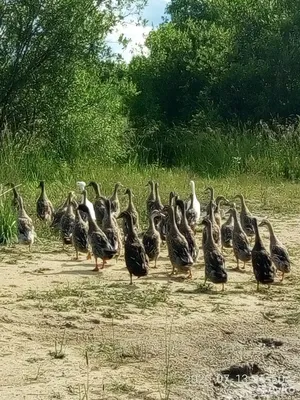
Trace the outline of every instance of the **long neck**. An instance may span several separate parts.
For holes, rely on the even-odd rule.
[[[212,228],[212,224],[211,222],[207,224],[207,230],[208,234],[207,239],[208,239],[208,243],[210,246],[214,245],[215,241],[214,243],[213,232]]]
[[[171,207],[170,205],[169,210],[169,217],[171,225],[171,230],[172,228],[174,232],[179,234],[180,233],[177,226],[175,217],[175,213],[172,205]]]
[[[213,201],[214,199],[214,189],[213,188],[209,188],[210,194],[210,201]]]
[[[22,217],[27,217],[27,214],[25,210],[24,205],[23,199],[20,195],[19,198],[19,216]]]
[[[41,182],[41,193],[42,197],[46,197],[45,184],[44,182]]]
[[[239,219],[238,221],[237,212],[235,208],[233,211],[232,217],[233,215],[234,225],[234,229],[238,231],[242,231],[242,229]]]
[[[194,199],[196,197],[195,188],[195,184],[192,180],[191,185],[192,193]]]
[[[225,224],[227,225],[231,225],[233,221],[233,217],[232,214],[230,214]]]
[[[117,194],[119,185],[117,183],[114,188],[113,195],[112,194],[112,198],[114,201],[117,197]]]
[[[177,205],[180,209],[182,216],[181,221],[181,225],[187,227],[188,227],[188,223],[185,210],[184,202],[183,201],[179,201],[178,200]]]
[[[95,192],[96,198],[100,197],[100,188],[98,183],[94,182],[92,182],[91,185],[92,185]]]
[[[150,181],[150,192],[149,197],[151,198],[155,198],[154,191],[154,182],[152,181]]]
[[[155,232],[156,230],[154,219],[155,219],[155,215],[153,214],[151,214],[149,218],[149,229],[151,232]]]
[[[213,207],[213,201],[211,200],[209,204],[209,213],[210,219],[213,225],[214,222],[215,224],[215,219]]]
[[[133,208],[134,204],[133,206],[132,195],[132,194],[131,190],[128,190],[128,200],[129,198],[128,206],[129,208]]]
[[[269,221],[267,222],[266,223],[266,224],[268,228],[270,236],[270,241],[273,243],[277,242],[278,240],[274,232],[274,230],[272,225]]]
[[[161,203],[161,199],[160,197],[158,184],[155,184],[155,194],[156,200],[160,205]]]
[[[83,222],[83,220],[80,213],[78,209],[76,209],[76,211],[75,215],[77,220],[81,223]]]
[[[112,224],[112,220],[111,207],[111,203],[109,200],[106,202],[107,218],[110,224]]]
[[[132,239],[136,239],[137,237],[136,233],[134,229],[133,222],[131,214],[130,214],[126,216],[126,220],[128,228],[128,236],[126,236]]]
[[[262,247],[263,247],[263,245],[260,235],[258,227],[257,222],[255,219],[253,222],[253,225],[255,233],[255,245]]]
[[[246,205],[245,200],[243,195],[239,195],[238,197],[240,198],[241,202],[241,211],[248,211],[248,209]]]

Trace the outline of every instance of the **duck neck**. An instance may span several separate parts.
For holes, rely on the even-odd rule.
[[[43,182],[42,181],[40,185],[41,189],[41,196],[45,198],[46,196],[45,183]]]
[[[230,214],[225,224],[228,225],[232,225],[233,219],[233,218],[232,214]]]
[[[159,190],[158,184],[156,182],[155,187],[155,197],[156,201],[160,204],[158,205],[161,205],[161,200]]]
[[[194,200],[196,198],[195,185],[194,181],[191,181],[192,196]]]
[[[188,226],[188,223],[185,210],[184,202],[180,200],[178,202],[177,200],[177,205],[179,208],[181,212],[182,217],[181,219],[181,223],[180,225],[185,228],[189,227]]]
[[[169,211],[169,217],[171,226],[171,230],[177,234],[180,233],[177,226],[175,216],[175,209],[170,204]]]
[[[128,233],[127,238],[131,239],[136,239],[137,237],[136,233],[134,229],[132,215],[127,213],[126,218],[128,229]]]
[[[255,233],[255,245],[261,247],[263,247],[263,245],[260,235],[257,222],[255,218],[253,221],[253,225]]]
[[[235,208],[232,213],[232,215],[234,223],[234,229],[237,231],[242,231],[242,229],[239,219],[238,221],[237,212]]]
[[[274,232],[274,230],[272,224],[269,222],[266,223],[266,224],[268,228],[270,236],[270,242],[275,244],[276,242],[277,244],[278,240]]]
[[[155,199],[154,188],[154,182],[152,181],[151,180],[149,184],[150,186],[150,191],[149,198],[151,199]]]

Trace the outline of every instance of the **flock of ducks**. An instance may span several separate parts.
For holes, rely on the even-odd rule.
[[[201,216],[200,202],[197,198],[194,181],[190,182],[191,194],[187,202],[183,200],[174,192],[170,193],[168,204],[163,204],[160,197],[158,183],[151,180],[147,184],[150,192],[146,202],[146,207],[149,223],[147,230],[140,234],[139,215],[133,201],[134,196],[131,189],[126,189],[125,193],[128,197],[128,207],[121,212],[118,192],[122,185],[117,182],[111,197],[106,197],[101,194],[99,184],[92,181],[87,185],[83,182],[77,182],[77,186],[81,193],[81,202],[76,201],[75,192],[69,192],[65,202],[55,210],[46,193],[44,180],[39,185],[41,192],[36,204],[36,211],[39,219],[49,223],[52,228],[59,232],[63,247],[70,245],[74,246],[77,260],[80,253],[85,253],[90,260],[93,254],[95,261],[94,271],[104,268],[108,260],[119,257],[124,247],[125,263],[130,275],[130,285],[134,276],[139,277],[146,276],[149,271],[149,262],[153,262],[156,269],[162,242],[166,243],[173,273],[185,273],[188,279],[192,277],[192,266],[198,261],[200,251],[196,238],[196,230],[203,224],[201,248],[202,246],[205,268],[205,281],[224,286],[228,279],[228,274],[225,265],[225,249],[232,248],[237,263],[236,269],[245,269],[246,263],[251,261],[258,291],[260,284],[271,285],[274,281],[277,271],[281,272],[281,282],[285,274],[290,272],[291,264],[287,250],[275,235],[272,225],[266,218],[259,223],[250,212],[243,196],[239,194],[235,198],[241,201],[241,210],[239,214],[234,203],[229,201],[222,195],[215,197],[214,189],[210,187],[204,192],[210,196],[205,217]],[[13,184],[9,184],[13,194],[12,206],[18,209],[18,233],[19,243],[28,245],[30,250],[36,236],[32,220],[25,211],[23,199]],[[260,235],[259,226],[268,228],[270,237],[270,248],[269,253],[265,248]],[[87,199],[87,187],[94,188],[95,198],[93,203]],[[222,204],[230,207],[225,213],[229,218],[222,224]],[[249,246],[254,237],[254,247]],[[118,220],[123,221],[119,227]]]

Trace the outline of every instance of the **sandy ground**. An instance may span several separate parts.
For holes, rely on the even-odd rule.
[[[243,274],[230,270],[235,266],[230,249],[226,252],[229,282],[224,293],[219,286],[202,287],[204,274],[202,252],[198,263],[194,268],[192,281],[185,281],[178,277],[171,279],[166,275],[171,270],[165,247],[162,251],[158,268],[152,270],[147,278],[135,279],[133,287],[129,287],[129,276],[122,256],[116,265],[114,260],[101,273],[92,272],[93,264],[82,255],[82,261],[72,261],[73,251],[62,252],[60,242],[35,244],[33,254],[28,254],[27,248],[19,247],[0,249],[0,323],[0,396],[1,400],[26,399],[177,399],[281,399],[300,398],[300,308],[300,271],[298,267],[300,234],[299,221],[293,217],[288,223],[273,219],[278,236],[287,244],[293,261],[292,272],[282,284],[278,283],[257,293],[250,263]],[[262,375],[244,376],[234,382],[219,372],[239,362],[257,363],[264,372]],[[275,339],[276,343],[270,346],[263,343],[264,339]]]

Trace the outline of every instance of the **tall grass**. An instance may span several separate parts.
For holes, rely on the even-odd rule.
[[[120,181],[125,186],[133,189],[135,204],[139,212],[143,224],[147,223],[145,208],[145,202],[148,195],[147,180],[152,179],[160,182],[161,197],[164,203],[168,203],[168,195],[171,190],[175,191],[185,198],[190,194],[189,180],[193,179],[196,183],[197,196],[202,203],[208,201],[204,191],[207,186],[214,186],[217,192],[223,194],[231,200],[240,191],[249,200],[255,202],[265,209],[281,212],[295,212],[300,204],[300,187],[294,183],[300,178],[300,146],[298,129],[284,129],[278,132],[264,128],[255,133],[245,128],[223,131],[219,130],[200,132],[181,131],[181,146],[177,145],[177,166],[165,168],[157,164],[140,164],[135,159],[119,165],[101,162],[101,154],[99,158],[83,152],[79,158],[70,163],[52,158],[38,140],[29,141],[21,136],[12,138],[9,134],[3,137],[0,155],[0,184],[11,182],[22,185],[19,190],[24,199],[25,207],[30,216],[34,217],[36,213],[36,200],[39,194],[37,187],[40,179],[46,180],[46,192],[56,207],[65,200],[68,191],[76,189],[76,181],[81,180],[88,182],[92,180],[99,181],[103,195],[111,195],[115,182]],[[0,198],[0,242],[5,243],[15,240],[16,228],[16,216],[11,207],[11,192]],[[34,218],[38,238],[48,234],[41,223]],[[120,199],[122,207],[126,207],[128,199],[121,190]],[[87,195],[93,201],[94,194],[90,188]]]

